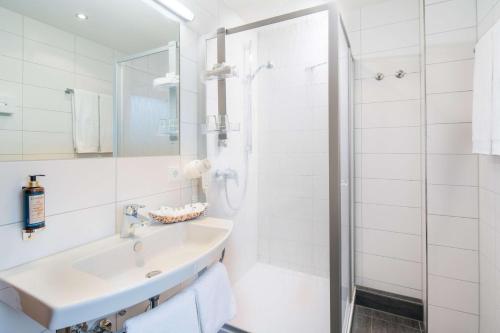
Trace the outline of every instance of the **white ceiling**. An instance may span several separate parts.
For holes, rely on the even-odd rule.
[[[37,1],[31,0],[0,0],[0,6],[30,17],[64,30],[90,39],[125,53],[134,53],[166,45],[170,40],[179,40],[179,28],[177,23],[156,11],[144,2],[140,0],[41,0]],[[75,18],[75,14],[81,12],[87,14],[89,19],[85,21],[80,21]]]
[[[223,0],[225,4],[236,12],[241,17],[248,22],[262,19],[296,10],[307,8],[333,1],[337,1],[341,9],[349,10],[385,1],[387,0]]]

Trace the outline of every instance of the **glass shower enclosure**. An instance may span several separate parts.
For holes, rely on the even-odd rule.
[[[352,246],[352,164],[352,60],[349,43],[335,5],[330,4],[294,12],[233,28],[219,28],[216,35],[206,39],[205,95],[203,157],[211,160],[213,166],[207,197],[210,207],[209,215],[233,219],[234,229],[225,258],[239,308],[237,316],[227,327],[250,332],[347,332],[353,303]]]

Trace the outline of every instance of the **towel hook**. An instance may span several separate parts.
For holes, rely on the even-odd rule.
[[[404,76],[405,78],[406,73],[405,71],[400,69],[401,70],[399,70],[395,73],[395,77],[399,79],[403,78]]]
[[[380,72],[375,75],[375,79],[378,81],[380,81],[384,79],[384,74]]]

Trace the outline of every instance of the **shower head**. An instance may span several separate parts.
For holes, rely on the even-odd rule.
[[[249,76],[250,80],[253,80],[259,72],[263,69],[273,69],[275,64],[270,61],[269,61],[264,64],[261,65]]]

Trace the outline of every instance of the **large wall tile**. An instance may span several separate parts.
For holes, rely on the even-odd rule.
[[[384,127],[395,127],[420,126],[421,118],[420,120],[421,106],[419,100],[409,100],[405,101],[386,102],[362,104],[361,127],[365,128]]]
[[[22,80],[23,66],[22,61],[9,57],[5,57],[0,55],[0,80],[15,82],[21,82]]]
[[[478,216],[478,187],[438,185],[430,185],[428,188],[428,210],[429,214],[443,215],[460,217],[477,218]]]
[[[199,53],[198,46],[199,46],[198,41],[198,34],[189,28],[184,25],[180,25],[180,41],[181,39],[180,51],[180,55],[188,59],[196,62],[198,59],[198,51]]]
[[[56,28],[52,26],[30,18],[24,16],[24,36],[30,39],[41,42],[72,52],[74,52],[75,40],[74,35],[64,31]]]
[[[412,20],[388,25],[366,30],[362,30],[361,35],[361,51],[363,54],[389,50],[407,47],[416,46],[419,44],[419,20]]]
[[[466,218],[435,215],[429,215],[427,220],[428,236],[428,243],[431,244],[471,250],[479,250],[478,241],[479,227],[477,219]]]
[[[362,198],[363,202],[409,207],[420,207],[420,181],[381,180],[372,179],[362,179]]]
[[[432,34],[464,28],[474,27],[476,24],[476,0],[452,0],[441,3],[437,3],[431,6],[426,6],[426,15],[425,19],[426,27],[426,34]]]
[[[449,124],[429,125],[427,133],[428,147],[428,153],[433,154],[472,154],[472,131],[470,122],[464,124]]]
[[[59,111],[71,113],[71,98],[66,95],[64,91],[26,85],[23,85],[23,106],[27,108],[41,109],[46,110]]]
[[[25,38],[24,45],[24,60],[42,65],[48,66],[59,69],[67,71],[74,71],[75,65],[74,53],[55,47],[50,46],[46,44],[26,39]]]
[[[48,111],[35,109],[24,108],[23,113],[23,130],[28,131],[55,132],[72,133],[72,114],[65,112]]]
[[[374,204],[362,203],[363,204],[358,204],[357,217],[362,217],[356,225],[372,229],[383,230],[416,235],[420,235],[422,226],[421,217],[421,209],[417,208],[390,206]]]
[[[472,90],[473,64],[473,60],[463,60],[451,62],[427,65],[427,69],[426,88],[427,94],[459,91],[468,91]]]
[[[495,21],[495,11],[496,5],[482,20],[478,21],[477,29],[478,37],[479,38],[481,37],[494,25]],[[479,1],[483,2],[480,0],[479,0]]]
[[[483,21],[488,14],[493,13],[494,7],[498,2],[498,0],[477,0],[477,16],[478,22],[479,22]]]
[[[390,0],[376,4],[362,7],[361,12],[361,28],[366,29],[378,26],[410,20],[419,18],[419,0]]]
[[[420,127],[404,127],[402,128],[388,128],[366,129],[362,130],[361,147],[363,153],[405,153],[418,154],[420,151]]]
[[[23,16],[19,14],[1,7],[0,10],[0,30],[7,31],[18,35],[22,35],[23,31]]]
[[[58,90],[63,91],[67,88],[71,88],[74,87],[75,78],[73,74],[69,72],[45,66],[32,63],[25,62],[24,67],[24,75],[23,79],[25,84],[33,85],[35,86],[55,89]]]
[[[82,89],[96,92],[101,94],[105,94],[112,95],[113,93],[113,83],[110,81],[106,81],[84,75],[80,75],[76,74],[75,87],[77,89]]]
[[[414,289],[420,290],[422,287],[421,276],[422,268],[421,264],[412,262],[361,253],[357,252],[356,255],[356,272],[362,276],[370,279]]]
[[[459,249],[444,246],[428,245],[428,270],[429,274],[466,281],[479,283],[479,262],[478,251]]]
[[[109,64],[83,56],[77,55],[76,58],[76,72],[77,74],[89,76],[97,79],[112,82],[114,78],[113,73],[114,67],[110,64]]]
[[[479,314],[479,284],[470,282],[441,277],[430,274],[429,277],[429,294],[428,298],[429,304],[472,314]]]
[[[478,186],[478,160],[476,155],[452,155],[430,154],[427,158],[428,167],[427,172],[428,184],[457,185]]]
[[[127,158],[119,158],[116,160],[117,168],[117,200],[122,201],[161,193],[178,187],[180,180],[172,180],[169,176],[169,168],[175,168],[180,171],[180,156],[167,156],[165,157],[149,157]]]
[[[383,290],[392,293],[413,298],[420,299],[422,298],[422,291],[418,289],[410,288],[382,281],[375,280],[360,276],[355,276],[355,284],[359,285],[374,289]]]
[[[181,81],[181,85],[182,89],[185,89],[194,92],[198,92],[198,81],[197,68],[197,64],[191,60],[187,59],[188,58],[181,57],[180,64]]]
[[[448,123],[457,123],[472,122],[472,91],[468,91],[464,92],[457,92],[434,94],[427,95],[427,124]]]
[[[180,101],[182,109],[181,117],[180,121],[184,123],[198,123],[198,101],[197,94],[193,92],[187,90],[181,89],[180,94]]]
[[[0,142],[9,142],[8,146],[4,144],[0,145],[0,154],[5,155],[22,155],[22,132],[18,131],[6,130],[0,130]]]
[[[474,58],[474,49],[476,41],[476,28],[467,28],[465,29],[455,30],[427,36],[426,41],[426,63],[429,64],[454,61]]]
[[[19,83],[12,82],[0,80],[0,90],[2,93],[2,97],[7,97],[10,104],[14,106],[22,106],[22,85]]]
[[[421,258],[421,240],[419,236],[385,231],[361,228],[356,228],[356,251],[386,257],[394,258],[416,262],[420,262]]]
[[[2,40],[2,44],[0,46],[0,55],[2,55],[20,59],[22,59],[23,55],[23,40],[20,36],[7,32],[0,30],[0,40]]]
[[[420,155],[416,154],[362,154],[360,163],[362,166],[361,176],[365,178],[395,179],[400,180],[418,180],[421,178],[420,169]]]
[[[465,333],[479,333],[479,319],[477,315],[456,311],[432,305],[429,305],[428,316],[428,332],[442,332]]]
[[[112,49],[85,38],[80,37],[76,35],[75,44],[75,52],[80,55],[81,55],[97,60],[112,64],[115,57]]]
[[[35,132],[23,131],[23,155],[38,154],[72,154],[74,151],[73,138],[72,133],[63,133],[41,132]]]

